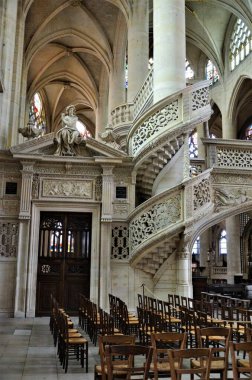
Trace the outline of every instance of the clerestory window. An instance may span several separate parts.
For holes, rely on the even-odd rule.
[[[234,26],[233,32],[231,37],[230,48],[230,68],[232,72],[250,53],[252,49],[252,41],[251,32],[249,28],[247,26],[241,19],[237,19],[237,20]]]
[[[41,97],[39,93],[35,93],[30,103],[29,114],[29,122],[31,122],[37,129],[41,129],[44,133],[46,130],[46,121],[45,112],[43,104]]]

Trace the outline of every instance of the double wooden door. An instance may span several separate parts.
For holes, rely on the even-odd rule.
[[[50,294],[52,293],[63,307],[71,314],[77,314],[79,303],[79,292],[89,297],[90,289],[90,271],[91,249],[91,235],[92,213],[80,213],[42,212],[40,220],[40,233],[38,254],[37,289],[36,316],[49,315],[50,311]]]

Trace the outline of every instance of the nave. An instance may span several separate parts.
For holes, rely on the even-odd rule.
[[[75,325],[88,340],[89,347],[88,364],[88,373],[85,372],[85,368],[81,368],[79,362],[74,360],[70,361],[67,374],[60,364],[57,355],[57,350],[54,346],[53,339],[49,326],[49,317],[42,317],[38,318],[0,318],[0,380],[94,380],[94,365],[100,362],[98,351],[98,345],[94,346],[90,339],[78,325],[78,318],[71,318]],[[228,373],[228,379],[233,379],[230,362]],[[219,378],[219,374],[211,374],[211,378]]]

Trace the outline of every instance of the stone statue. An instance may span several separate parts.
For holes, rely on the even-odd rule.
[[[78,130],[76,125],[78,118],[75,113],[75,106],[69,105],[66,109],[66,113],[61,114],[62,125],[61,129],[57,131],[55,139],[58,145],[55,155],[62,156],[73,156],[77,155],[78,151],[78,146],[83,140]]]

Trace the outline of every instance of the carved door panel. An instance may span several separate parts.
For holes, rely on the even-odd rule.
[[[91,244],[91,227],[92,215],[89,213],[55,213],[41,212],[40,230],[37,284],[36,316],[49,315],[50,311],[50,294],[52,293],[63,307],[71,314],[77,314],[79,303],[79,293],[82,293],[89,297],[90,287],[90,266]]]

